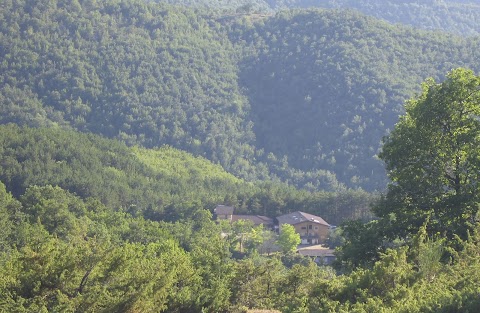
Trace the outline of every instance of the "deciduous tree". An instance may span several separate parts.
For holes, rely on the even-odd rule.
[[[375,213],[381,218],[393,220],[387,234],[392,240],[396,237],[407,237],[417,232],[428,217],[427,233],[432,234],[438,233],[453,238],[454,234],[466,239],[467,233],[476,223],[480,197],[480,117],[480,77],[475,75],[473,71],[459,68],[450,72],[443,83],[437,83],[432,79],[425,81],[421,94],[407,102],[405,115],[401,117],[395,128],[386,139],[380,158],[385,161],[391,183],[385,197],[375,209]]]
[[[280,247],[284,253],[289,253],[295,251],[296,247],[301,243],[301,239],[300,236],[295,230],[294,226],[287,224],[282,224],[280,234],[277,242]]]

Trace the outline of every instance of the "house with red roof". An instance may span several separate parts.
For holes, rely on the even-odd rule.
[[[256,215],[234,215],[234,208],[230,206],[221,205],[217,205],[214,211],[217,220],[227,220],[231,222],[235,222],[240,220],[244,220],[251,221],[255,226],[262,225],[268,229],[272,229],[274,224],[274,220],[266,216]]]
[[[281,233],[281,225],[288,224],[292,225],[300,236],[302,245],[316,245],[325,243],[328,237],[331,226],[321,217],[311,214],[299,211],[291,212],[277,217],[278,229]],[[247,220],[252,222],[254,226],[263,225],[268,229],[277,229],[273,219],[265,216],[257,215],[234,215],[234,207],[222,205],[217,205],[214,211],[217,220],[228,220],[229,222],[233,222],[241,220]]]
[[[294,226],[296,232],[300,234],[301,242],[302,245],[311,245],[324,244],[329,235],[329,231],[331,227],[327,222],[320,217],[307,213],[299,211],[295,211],[278,217],[275,219],[278,221],[280,233],[281,231],[282,225],[287,224]]]

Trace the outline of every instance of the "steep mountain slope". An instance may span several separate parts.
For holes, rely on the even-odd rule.
[[[405,100],[415,92],[419,82],[429,76],[439,78],[452,68],[462,66],[478,69],[478,38],[466,39],[436,32],[424,32],[392,25],[356,13],[331,10],[289,11],[272,16],[255,14],[225,14],[137,0],[107,1],[39,1],[14,0],[4,3],[0,15],[0,122],[31,126],[62,127],[119,139],[130,145],[156,147],[167,144],[207,158],[240,177],[250,180],[263,179],[281,180],[305,189],[336,191],[351,187],[369,190],[382,189],[385,184],[383,166],[375,157],[382,137],[395,122]]]
[[[252,152],[253,135],[245,116],[249,105],[239,91],[232,47],[227,38],[212,27],[207,20],[191,11],[132,0],[126,1],[37,1],[13,0],[2,4],[0,12],[0,85],[0,123],[12,122],[34,126],[68,126],[81,131],[88,131],[150,147],[168,144],[204,155],[228,168],[235,162],[235,158]]]
[[[382,19],[391,23],[399,23],[429,30],[440,30],[461,35],[476,35],[480,34],[480,2],[471,0],[469,1],[441,0],[443,1],[427,0],[402,0],[398,1],[382,0],[266,0],[271,7],[277,10],[288,8],[306,8],[311,7],[345,9],[352,9],[377,18]]]
[[[217,1],[201,0],[154,0],[158,2],[165,2],[173,4],[198,8],[206,8],[220,12],[251,13],[268,13],[277,12],[288,9],[311,8],[345,9],[357,11],[394,24],[398,23],[408,25],[427,30],[439,30],[458,34],[464,36],[476,35],[480,34],[480,2],[473,0],[440,0],[399,0],[395,1],[385,0],[259,0],[251,1],[241,0],[231,1],[221,0]]]
[[[241,85],[245,86],[251,105],[252,118],[257,141],[257,147],[281,156],[285,155],[290,166],[307,172],[319,168],[335,172],[338,180],[350,186],[359,185],[368,189],[381,188],[384,179],[383,166],[376,157],[382,138],[394,124],[403,108],[403,102],[414,94],[422,81],[430,76],[439,79],[452,68],[463,66],[479,69],[479,39],[469,39],[432,32],[421,32],[405,27],[393,26],[353,12],[324,10],[288,11],[250,27],[246,24],[233,26],[231,31],[232,41],[239,43],[246,55],[241,64]]]

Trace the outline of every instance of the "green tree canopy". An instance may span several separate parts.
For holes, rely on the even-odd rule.
[[[300,236],[295,230],[294,226],[287,224],[282,224],[280,234],[277,242],[280,247],[284,253],[288,253],[294,251],[301,241]]]
[[[375,209],[375,213],[382,218],[394,221],[386,235],[393,239],[397,236],[404,237],[417,232],[421,225],[429,218],[427,230],[430,234],[440,233],[451,238],[455,235],[465,238],[476,222],[479,201],[480,155],[478,148],[480,143],[480,77],[475,75],[473,71],[460,68],[450,72],[444,82],[436,83],[432,78],[423,84],[423,93],[407,102],[406,111],[390,135],[386,138],[380,158],[385,161],[388,174],[391,180],[386,196]]]

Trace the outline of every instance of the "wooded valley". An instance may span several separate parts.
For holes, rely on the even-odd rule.
[[[403,102],[418,92],[420,83],[428,77],[440,79],[451,69],[461,66],[478,69],[478,37],[464,37],[391,25],[350,11],[311,10],[305,11],[287,11],[257,20],[250,16],[225,17],[219,13],[133,0],[115,3],[103,2],[38,2],[8,1],[1,12],[2,60],[1,122],[32,126],[59,127],[94,133],[150,148],[169,145],[207,158],[239,177],[249,180],[278,179],[300,188],[334,191],[350,188],[361,188],[367,191],[383,190],[387,182],[383,164],[376,158],[382,140],[403,112]]]
[[[4,0],[0,4],[0,312],[246,312],[250,309],[274,309],[283,312],[477,312],[480,308],[479,243],[480,147],[480,3],[476,1],[355,1],[339,0],[237,1],[58,0]],[[320,265],[286,248],[264,253],[262,245],[279,245],[276,232],[244,222],[215,221],[213,210],[218,203],[235,207],[236,213],[273,217],[296,211],[319,215],[333,226],[328,244],[337,251],[334,266]]]

